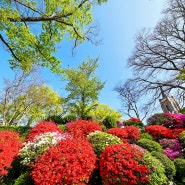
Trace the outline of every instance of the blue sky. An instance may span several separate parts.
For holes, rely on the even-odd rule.
[[[119,110],[121,107],[121,103],[116,92],[113,91],[113,89],[120,81],[124,81],[131,76],[130,69],[126,67],[128,57],[130,56],[134,48],[134,38],[136,33],[140,30],[145,27],[149,28],[153,28],[160,19],[162,15],[161,16],[161,11],[163,8],[166,0],[110,0],[106,3],[104,3],[99,7],[94,8],[94,20],[98,23],[100,27],[98,39],[103,39],[103,45],[95,46],[89,43],[84,43],[75,50],[75,56],[73,56],[71,51],[72,45],[70,42],[65,42],[61,43],[57,55],[62,61],[62,67],[74,67],[78,65],[83,61],[87,61],[88,56],[95,58],[99,56],[99,67],[96,74],[99,76],[102,81],[106,81],[105,87],[100,94],[99,101],[104,104],[108,104],[112,109]],[[59,94],[64,95],[65,93],[62,89],[65,83],[60,80],[60,78],[53,74],[48,70],[43,70],[43,78],[47,79],[47,84],[53,87]],[[7,61],[9,57],[5,51],[0,46],[0,58],[1,62],[0,75],[0,88],[2,85],[2,79],[11,75],[11,71]]]

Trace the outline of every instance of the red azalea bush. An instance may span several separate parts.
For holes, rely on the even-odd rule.
[[[127,142],[133,143],[140,138],[140,130],[135,126],[126,126],[122,129],[127,133],[127,138],[125,138],[129,141]]]
[[[182,132],[185,131],[185,128],[176,128],[172,130],[173,134],[177,137],[175,138],[180,138]]]
[[[46,152],[42,155],[40,157],[36,163],[31,174],[35,185],[39,185],[43,184],[48,185],[56,185],[54,184],[62,185],[66,184],[71,185],[77,184],[80,185],[84,185],[88,183],[91,174],[95,168],[96,157],[91,144],[85,140],[71,139],[61,140],[58,145],[52,147]]]
[[[117,144],[109,146],[107,146],[105,150],[104,150],[100,159],[100,175],[104,182],[104,185],[114,185],[118,184],[129,185],[143,184],[149,181],[150,180],[148,176],[150,172],[151,171],[147,169],[147,166],[144,161],[143,158],[144,152],[138,148],[127,143],[123,144]]]
[[[63,132],[54,122],[48,121],[43,121],[41,122],[40,122],[33,127],[33,128],[29,133],[25,141],[25,142],[29,141],[33,141],[34,137],[41,134],[48,132],[54,132],[58,131],[59,133],[63,133]]]
[[[120,138],[123,142],[123,143],[127,142],[127,139],[128,135],[126,131],[124,129],[120,128],[110,128],[112,129],[108,129],[107,132],[108,133],[116,136]]]
[[[83,138],[81,139],[86,139],[88,134],[91,132],[98,131],[102,131],[102,127],[97,123],[90,121],[80,119],[78,120],[77,120],[73,122],[72,123],[72,124],[68,126],[68,133],[74,137]]]
[[[9,131],[0,131],[0,177],[8,173],[8,169],[11,168],[11,163],[13,162],[14,158],[18,156],[19,149],[20,149],[22,145],[21,138],[20,138],[18,133],[13,132]]]
[[[161,139],[166,138],[172,139],[175,138],[175,134],[173,134],[173,132],[169,129],[164,126],[158,125],[151,125],[146,127],[145,128],[145,132],[146,132],[153,136],[154,139],[157,140]]]

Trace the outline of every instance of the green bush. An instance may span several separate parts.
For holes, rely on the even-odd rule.
[[[27,172],[25,173],[20,175],[15,181],[14,185],[34,185],[34,183],[31,177],[29,172]]]
[[[21,126],[0,126],[0,130],[7,130],[17,132],[19,133],[21,137],[26,137],[28,133],[32,128],[33,127]]]
[[[113,128],[117,127],[116,119],[114,117],[110,116],[106,116],[103,120],[102,123],[106,128],[107,129]]]
[[[65,132],[67,130],[67,126],[63,125],[60,125],[59,123],[58,127]]]
[[[141,133],[140,138],[141,139],[146,139],[153,140],[153,136],[148,133]]]
[[[151,174],[149,175],[150,179],[150,181],[145,185],[166,185],[168,182],[168,180],[165,174],[165,169],[163,165],[156,157],[152,156],[150,152],[148,152],[143,156],[144,160],[147,164],[148,168],[151,170]]]
[[[162,153],[163,151],[162,147],[158,142],[150,140],[151,139],[139,139],[137,142],[138,145],[144,148],[150,152],[157,151]]]
[[[152,155],[153,156],[157,158],[163,165],[165,169],[165,174],[167,178],[171,181],[172,181],[174,176],[175,176],[176,172],[176,169],[173,161],[168,158],[165,154],[158,152],[155,151],[151,153]]]
[[[69,122],[74,121],[77,119],[75,115],[71,114],[69,114],[63,117],[63,124],[65,124]]]
[[[57,124],[63,124],[63,119],[61,115],[49,115],[46,119],[46,121],[52,121],[56,123]]]
[[[183,145],[185,145],[185,131],[183,131],[180,135],[180,140]]]
[[[143,130],[144,126],[144,125],[142,122],[138,122],[126,120],[128,121],[124,122],[124,125],[127,126],[135,126],[141,130]]]
[[[101,155],[103,151],[107,146],[115,144],[120,144],[122,143],[121,139],[116,136],[114,136],[111,134],[106,133],[104,132],[97,131],[90,133],[88,136],[89,142],[93,145],[95,153],[98,157],[101,157]]]
[[[185,184],[185,159],[180,158],[176,158],[175,160],[174,158],[174,162],[176,169],[176,175],[174,179],[180,182],[180,181]]]

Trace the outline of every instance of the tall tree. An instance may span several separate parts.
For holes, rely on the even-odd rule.
[[[60,61],[56,58],[54,54],[56,51],[56,43],[58,43],[68,36],[70,40],[74,40],[74,47],[78,46],[81,43],[85,40],[96,41],[93,39],[94,33],[93,28],[95,27],[90,25],[93,20],[92,14],[91,10],[93,5],[108,1],[106,0],[37,0],[1,0],[0,5],[0,41],[6,50],[10,53],[11,57],[10,63],[12,68],[17,66],[26,71],[29,71],[32,67],[33,64],[49,67],[53,72],[59,72],[60,67]]]
[[[185,84],[183,79],[178,77],[181,71],[181,77],[183,76],[183,72],[185,68],[185,4],[185,0],[168,0],[167,6],[164,10],[162,19],[158,23],[154,29],[155,30],[147,30],[145,29],[136,35],[136,42],[135,49],[128,61],[128,65],[133,69],[134,74],[134,78],[130,80],[138,87],[138,93],[142,95],[151,94],[151,103],[156,102],[159,98],[161,94],[161,86],[166,93],[172,92],[175,97],[183,104],[185,99]]]
[[[3,122],[3,125],[19,125],[21,122],[23,120],[29,124],[38,119],[41,118],[50,113],[56,112],[61,113],[62,111],[62,98],[55,92],[48,87],[43,85],[44,81],[40,77],[39,73],[36,69],[32,69],[28,74],[19,70],[16,72],[14,77],[12,80],[6,79],[4,81],[4,88],[1,92],[0,99],[0,116]]]
[[[66,99],[67,102],[70,108],[70,111],[78,116],[83,118],[87,116],[88,112],[96,106],[96,103],[92,103],[99,99],[98,98],[100,91],[104,86],[104,82],[101,82],[97,76],[96,77],[95,70],[97,69],[98,65],[98,58],[96,59],[89,58],[87,62],[81,62],[83,63],[77,67],[79,68],[75,69],[71,69],[65,70],[68,82],[65,89],[69,93]]]
[[[102,123],[102,122],[107,116],[111,116],[112,117],[116,120],[120,120],[122,116],[122,114],[120,112],[113,109],[107,105],[106,104],[102,104],[97,102],[97,106],[89,112],[89,115],[93,117],[94,120],[100,123]]]
[[[140,119],[142,120],[146,118],[146,117],[149,113],[149,106],[141,107],[140,103],[138,102],[141,102],[143,98],[138,94],[136,86],[131,82],[129,81],[125,81],[127,82],[120,82],[114,89],[119,95],[119,97],[122,103],[122,108],[123,114],[124,114],[131,118],[131,117],[135,117]]]

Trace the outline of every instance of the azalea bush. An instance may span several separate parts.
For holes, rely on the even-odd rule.
[[[163,126],[159,125],[153,125],[145,127],[145,132],[146,132],[153,136],[153,138],[157,141],[160,139],[167,138],[171,138],[169,139],[174,138],[175,138],[175,136],[170,129],[167,128]]]
[[[36,163],[31,173],[35,185],[47,184],[52,185],[58,184],[62,185],[67,184],[75,185],[76,184],[80,185],[84,185],[88,183],[91,174],[95,168],[96,156],[90,143],[84,140],[72,139],[66,139],[60,141],[57,145],[50,148],[43,154],[39,158]]]
[[[147,123],[148,127],[150,125],[161,125],[166,127],[169,128],[173,129],[174,128],[182,128],[184,127],[185,119],[185,115],[183,114],[179,114],[163,113],[158,113],[156,114],[155,114],[149,118],[147,119]]]
[[[144,127],[144,125],[140,119],[136,118],[131,118],[128,120],[124,121],[124,125],[127,126],[132,126],[130,125],[135,126],[142,130]]]
[[[70,125],[69,125],[67,130],[69,134],[70,134],[74,137],[84,139],[86,139],[88,134],[91,132],[98,131],[102,131],[102,127],[97,123],[90,121],[80,119],[78,120],[77,120],[73,122],[72,121]]]
[[[176,169],[176,173],[175,178],[177,181],[178,183],[179,181],[182,182],[183,185],[185,182],[185,159],[180,158],[176,158],[174,161],[174,162]]]
[[[140,137],[140,131],[137,127],[133,126],[126,126],[122,129],[127,133],[127,138],[126,138],[129,143],[135,143]]]
[[[22,143],[21,139],[18,133],[10,131],[0,131],[0,178],[8,173],[8,169],[11,168],[11,164],[16,157],[18,156],[19,151],[20,147],[21,149]]]
[[[37,135],[35,137],[33,140],[34,141],[30,141],[23,143],[23,148],[19,151],[19,155],[22,160],[21,163],[24,165],[29,166],[31,162],[34,162],[37,158],[37,157],[45,152],[48,148],[57,144],[60,140],[68,138],[73,138],[69,135],[65,133],[63,134],[62,134],[57,131],[58,132],[47,132],[43,134]]]
[[[138,145],[144,148],[150,152],[155,151],[161,152],[162,154],[163,150],[162,147],[158,142],[150,140],[151,139],[139,139],[137,142]]]
[[[89,142],[93,145],[94,149],[95,152],[98,157],[101,157],[101,155],[104,149],[108,146],[115,144],[121,144],[122,142],[120,138],[111,134],[105,133],[106,132],[94,131],[96,132],[91,132],[88,136],[88,138]]]
[[[177,139],[161,139],[163,140],[159,140],[160,145],[163,147],[164,154],[170,158],[171,160],[175,160],[173,159],[177,157],[181,154],[183,148],[179,142],[179,140]]]
[[[143,183],[149,182],[150,178],[148,176],[150,172],[147,167],[143,159],[143,151],[127,143],[125,144],[117,144],[109,146],[104,150],[100,159],[100,174],[102,178],[105,185],[121,184],[128,185],[145,184]]]
[[[173,161],[169,159],[166,155],[160,152],[154,151],[150,153],[152,154],[152,156],[156,157],[163,165],[165,170],[165,174],[168,179],[168,180],[173,181],[173,179],[176,173],[176,169]]]
[[[108,129],[106,132],[110,134],[114,135],[120,138],[123,142],[127,142],[128,135],[126,131],[122,128],[110,128],[112,129]]]
[[[29,141],[33,141],[35,137],[35,136],[48,132],[54,132],[58,131],[59,133],[63,133],[63,132],[54,122],[48,121],[43,121],[38,123],[32,128],[32,129],[29,133],[27,137],[26,138],[25,142]]]
[[[155,157],[149,152],[148,151],[145,155],[144,153],[144,160],[147,165],[147,166],[150,170],[150,174],[149,175],[150,181],[145,184],[149,185],[163,185],[168,183],[168,179],[165,174],[165,168],[163,164]]]

